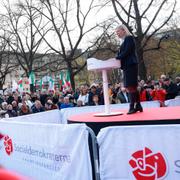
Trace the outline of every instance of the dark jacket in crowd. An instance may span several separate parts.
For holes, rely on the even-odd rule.
[[[126,100],[125,95],[123,92],[119,92],[117,95],[117,97],[120,101],[122,103],[128,103],[129,101],[129,94],[126,92],[125,91],[127,98]]]
[[[34,105],[31,107],[32,113],[44,112],[45,111],[44,107],[38,108],[34,107],[36,106]]]
[[[169,85],[165,85],[164,88],[165,89],[167,93],[166,96],[166,100],[170,99],[174,99],[178,94],[178,88],[176,84],[172,82],[171,81]]]

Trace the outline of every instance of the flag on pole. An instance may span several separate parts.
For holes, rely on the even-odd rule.
[[[70,74],[70,72],[68,70],[66,73],[66,85],[69,87],[71,87]]]
[[[54,91],[54,79],[53,81],[52,77],[50,77],[49,82],[49,86],[48,90],[50,91]]]
[[[23,92],[23,86],[22,81],[23,83],[22,78],[21,76],[18,82],[18,90],[19,92]]]
[[[29,75],[29,84],[31,84],[35,85],[35,75],[33,71],[31,71]]]
[[[61,88],[59,89],[64,90],[70,88],[71,88],[70,73],[69,71],[63,72],[65,71],[61,71],[60,76],[60,84]]]
[[[12,85],[12,91],[17,91],[18,89],[18,82],[17,84],[15,80],[13,80]]]
[[[67,88],[71,88],[70,74],[70,72],[68,71],[66,71],[66,75],[65,86]]]
[[[64,75],[65,75],[63,71],[61,71],[60,74],[60,83],[59,81],[60,85],[60,90],[63,91],[65,83],[65,79]]]
[[[42,78],[40,80],[40,88],[41,90],[44,89],[44,84]]]

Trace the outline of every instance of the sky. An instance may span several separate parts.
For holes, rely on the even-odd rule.
[[[93,15],[92,15],[89,17],[87,26],[89,26],[89,27],[97,23],[101,22],[109,17],[115,17],[115,14],[112,8],[113,7],[106,7],[97,14]],[[83,11],[87,10],[88,4],[90,1],[91,0],[82,0]],[[177,0],[176,15],[178,12],[180,17],[180,1],[178,0]],[[99,32],[95,32],[87,37],[83,43],[86,43],[84,42],[88,40],[86,39],[91,39]],[[164,18],[168,12],[169,11],[168,9],[162,13],[160,19],[160,20],[164,20]],[[48,40],[51,41],[51,39],[54,43],[56,41],[56,37],[54,36],[55,39],[54,40],[52,36],[49,36]],[[125,6],[127,2],[127,0],[120,0],[124,5]],[[74,36],[74,40],[75,39],[78,33],[74,33],[73,38]],[[10,0],[11,3],[17,2],[17,0]],[[0,9],[1,13],[3,13],[4,12],[2,6]],[[143,2],[148,2],[148,0],[140,0]],[[148,18],[151,18],[151,13],[149,13]],[[161,0],[156,0],[158,4],[158,2]],[[167,1],[170,2],[174,0],[172,0]],[[142,24],[145,26],[146,24],[147,23]],[[154,11],[155,9],[157,7],[154,7]],[[1,4],[2,2],[2,1],[0,2]],[[158,25],[158,22],[157,23]]]

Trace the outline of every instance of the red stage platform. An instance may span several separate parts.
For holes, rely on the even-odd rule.
[[[93,115],[100,112],[89,113],[85,113],[77,115],[72,116],[68,118],[68,123],[85,123],[94,130],[95,134],[97,134],[101,128],[114,125],[146,125],[165,124],[180,124],[180,106],[176,106],[178,107],[168,107],[154,108],[150,108],[144,109],[144,112],[140,113],[141,112],[134,113],[136,114],[127,115],[127,110],[118,110],[124,113],[123,115],[107,117],[97,117]]]

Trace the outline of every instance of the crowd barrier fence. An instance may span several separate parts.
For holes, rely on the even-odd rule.
[[[176,106],[180,106],[180,97],[177,98],[168,100],[165,101],[165,106],[168,107]]]
[[[0,131],[4,136],[0,143],[0,163],[3,167],[16,172],[33,179],[34,180],[59,180],[57,179],[65,180],[93,180],[92,167],[89,148],[89,133],[92,138],[93,152],[95,159],[94,163],[95,167],[95,179],[98,180],[99,175],[98,172],[97,155],[97,151],[96,142],[93,142],[96,138],[86,125],[82,124],[74,124],[70,125],[60,124],[30,123],[10,121],[10,122],[2,120],[0,122]]]
[[[109,127],[101,129],[101,130],[97,137],[98,141],[99,149],[100,173],[100,179],[103,180],[111,179],[112,180],[122,180],[143,179],[141,180],[150,179],[165,179],[169,180],[174,179],[174,180],[179,179],[180,175],[180,157],[179,153],[180,151],[180,125],[151,125],[149,126],[122,126],[124,127],[117,126]]]
[[[48,111],[36,113],[27,115],[19,116],[11,118],[5,118],[2,120],[11,121],[28,122],[39,123],[47,123],[62,124],[62,116],[61,112],[57,109],[55,110]]]

